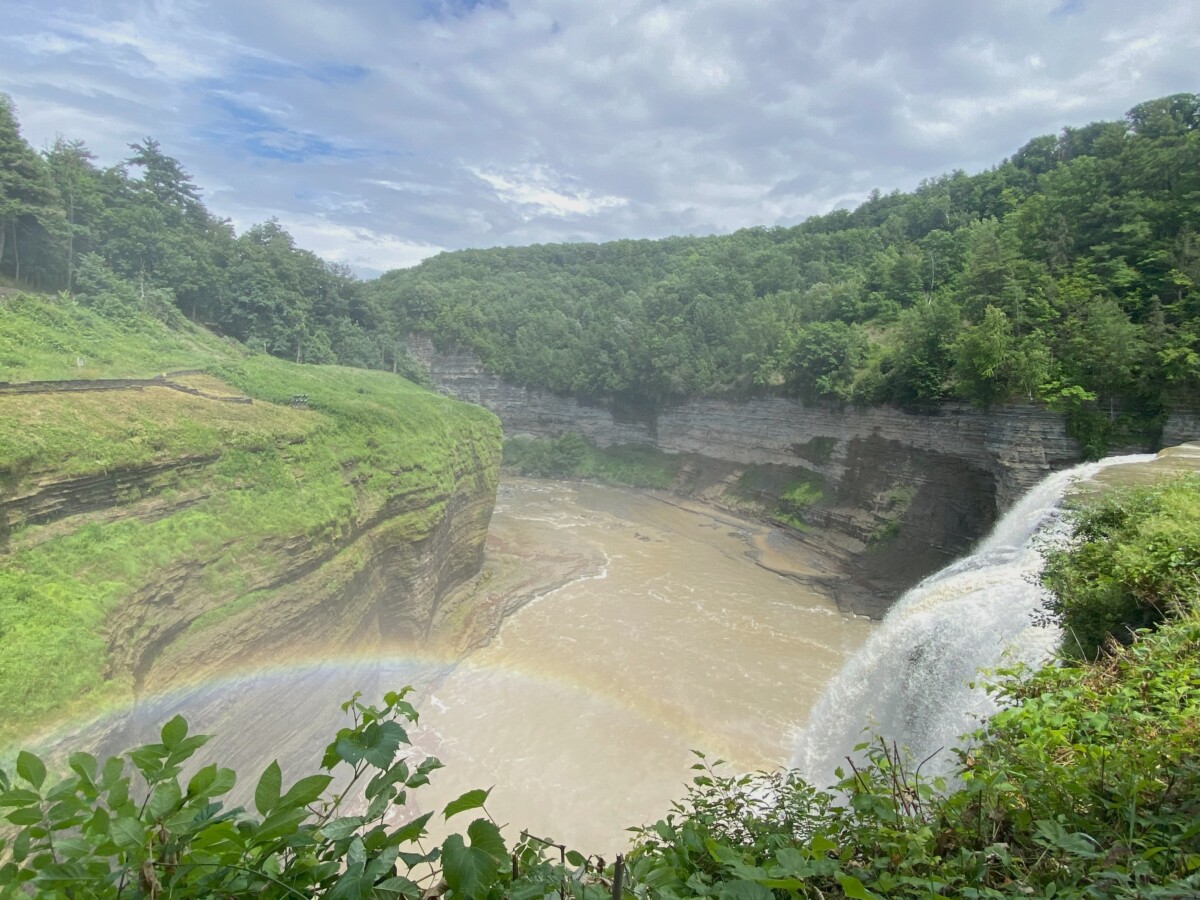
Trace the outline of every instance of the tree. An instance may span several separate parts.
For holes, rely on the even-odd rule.
[[[11,270],[14,281],[22,281],[21,252],[24,237],[30,234],[43,241],[52,240],[57,224],[56,195],[44,163],[21,136],[12,99],[0,92],[0,270],[3,270],[6,249],[12,259]]]
[[[1008,392],[1005,376],[1005,370],[1013,351],[1013,336],[1010,322],[1003,310],[988,304],[981,322],[964,330],[954,344],[955,370],[960,394],[980,406],[987,407],[1006,398]]]
[[[82,141],[74,140],[69,141],[59,136],[45,158],[50,175],[63,205],[65,218],[66,256],[65,288],[69,292],[74,290],[78,256],[92,249],[93,227],[99,216],[102,201],[98,173],[92,163],[95,158]]]
[[[866,349],[866,340],[857,327],[836,321],[811,323],[799,330],[793,338],[794,345],[787,357],[783,367],[785,382],[790,389],[806,400],[826,399],[844,402],[849,399],[854,373]]]
[[[164,154],[158,141],[148,137],[141,142],[128,144],[133,153],[126,161],[126,165],[142,168],[141,187],[152,193],[159,202],[185,213],[199,223],[206,214],[200,199],[199,189],[194,185],[191,175],[186,172],[178,161]]]

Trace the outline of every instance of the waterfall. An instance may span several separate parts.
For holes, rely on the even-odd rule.
[[[997,706],[983,688],[979,671],[1021,663],[1036,665],[1046,661],[1061,636],[1058,628],[1032,624],[1045,595],[1037,580],[1042,562],[1037,546],[1065,535],[1066,529],[1058,510],[1069,485],[1108,467],[1153,459],[1152,455],[1130,455],[1084,464],[1046,477],[1015,505],[971,554],[933,574],[903,594],[864,646],[826,688],[797,739],[791,764],[817,785],[831,784],[834,770],[865,737],[863,728],[907,748],[916,762],[942,750],[922,769],[923,773],[946,771],[954,761],[951,749],[962,745],[961,736],[973,731]]]

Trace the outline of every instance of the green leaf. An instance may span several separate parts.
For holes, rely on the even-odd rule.
[[[328,775],[312,775],[299,780],[289,789],[279,801],[277,805],[286,808],[305,806],[319,799],[333,779]]]
[[[482,818],[474,820],[468,827],[467,832],[472,847],[481,850],[498,862],[507,858],[507,850],[499,828],[491,821]]]
[[[34,786],[39,790],[46,777],[46,768],[42,761],[32,753],[22,750],[18,755],[16,766],[16,771],[19,776]]]
[[[71,769],[90,783],[95,781],[97,768],[97,760],[90,754],[82,752],[72,752],[68,758],[68,762]]]
[[[380,830],[373,830],[367,837],[365,843],[368,854],[374,854],[369,857],[364,873],[373,880],[393,874],[398,856],[398,849],[394,847],[381,847],[377,840],[381,835]]]
[[[351,842],[347,850],[345,858],[347,872],[360,874],[365,870],[366,862],[366,853],[362,838],[356,836]]]
[[[109,790],[111,786],[124,778],[124,762],[118,757],[109,757],[105,762],[103,766],[101,778],[99,786],[104,790]]]
[[[766,888],[752,881],[744,880],[738,880],[723,884],[718,895],[723,900],[773,900],[773,893]]]
[[[145,840],[145,834],[141,822],[135,818],[126,816],[115,819],[110,825],[110,836],[118,848],[128,851],[142,846]]]
[[[371,800],[365,813],[365,818],[369,820],[374,820],[379,819],[388,808],[390,800],[390,796],[383,794],[379,794]]]
[[[267,816],[254,835],[254,841],[258,844],[264,844],[295,833],[300,823],[308,817],[308,811],[304,809],[276,810]]]
[[[331,891],[326,895],[329,900],[366,900],[371,897],[371,882],[360,873],[348,871],[340,876]]]
[[[175,750],[186,737],[188,729],[186,720],[180,715],[176,715],[161,728],[161,740],[164,747],[169,751]]]
[[[417,771],[418,773],[426,775],[433,771],[444,767],[443,763],[435,756],[428,756],[418,764]]]
[[[154,776],[162,768],[162,762],[169,753],[162,744],[148,744],[134,749],[126,754],[140,772],[149,780],[153,780]]]
[[[412,897],[416,898],[421,896],[421,889],[417,884],[401,876],[393,876],[375,884],[373,889],[378,893],[389,895]]]
[[[147,806],[147,811],[151,819],[159,820],[177,808],[182,798],[181,789],[175,779],[156,785],[152,791]]]
[[[717,842],[707,836],[704,841],[705,847],[713,860],[727,866],[739,867],[745,865],[742,855],[731,848]]]
[[[791,847],[781,847],[775,853],[775,860],[778,865],[786,870],[795,871],[806,871],[810,865],[809,861],[805,856],[795,849]]]
[[[377,768],[386,769],[390,766],[401,743],[409,744],[406,730],[398,723],[389,721],[387,722],[372,722],[360,730],[348,732],[338,738],[333,745],[336,755],[341,759],[352,764],[365,760]]]
[[[837,844],[824,835],[817,834],[812,837],[810,841],[810,845],[811,851],[814,857],[823,856],[831,852],[836,852],[837,848]]]
[[[505,896],[510,900],[543,900],[548,896],[555,896],[551,893],[548,893],[544,884],[537,881],[509,888],[508,892]]]
[[[12,858],[16,861],[21,863],[27,857],[30,849],[31,839],[28,830],[22,830],[13,841],[11,849]]]
[[[846,875],[838,874],[836,878],[845,896],[854,900],[882,900],[878,896],[867,889],[858,878],[850,875]]]
[[[426,813],[396,829],[392,834],[389,842],[394,844],[416,841],[426,832],[425,826],[434,813]]]
[[[268,766],[262,774],[255,790],[254,799],[256,808],[261,815],[265,816],[279,803],[282,780],[281,771],[278,761],[274,760]]]
[[[483,807],[490,793],[491,788],[486,790],[476,789],[469,791],[447,804],[444,810],[444,819],[447,820],[458,813]]]
[[[407,867],[410,870],[419,865],[436,861],[440,857],[441,851],[439,847],[435,847],[427,853],[412,853],[401,851],[398,853],[398,857]]]
[[[27,805],[31,803],[37,803],[41,798],[39,794],[33,791],[26,789],[14,789],[0,794],[0,807],[7,806],[20,806]]]
[[[13,824],[22,826],[37,824],[42,821],[42,813],[39,807],[33,806],[19,808],[8,814],[5,818]]]
[[[188,782],[186,794],[190,797],[199,797],[206,796],[217,775],[217,768],[215,764],[209,764],[198,770]]]
[[[388,786],[398,782],[404,782],[409,776],[410,772],[406,759],[401,759],[392,765],[386,772],[382,772],[371,780],[365,791],[365,796],[369,799],[374,797]]]
[[[108,806],[115,811],[123,809],[129,805],[129,782],[124,778],[113,783],[108,789]]]
[[[478,897],[498,878],[496,861],[488,854],[479,848],[466,846],[461,835],[454,834],[447,838],[442,846],[443,877],[456,895],[467,897]]]
[[[363,825],[364,819],[359,816],[337,818],[327,823],[321,828],[321,833],[325,835],[326,839],[335,842],[350,836]]]
[[[224,768],[218,768],[213,781],[206,789],[206,796],[219,796],[231,790],[235,786],[237,779],[236,773],[232,769]]]

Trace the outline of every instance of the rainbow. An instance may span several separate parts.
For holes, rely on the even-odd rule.
[[[627,692],[586,661],[570,672],[543,670],[535,659],[515,662],[481,651],[462,661],[429,650],[400,648],[390,651],[320,658],[298,657],[267,666],[243,668],[172,685],[166,689],[113,704],[86,720],[60,724],[51,731],[22,743],[54,754],[82,748],[101,755],[114,755],[139,744],[155,741],[162,723],[178,713],[188,719],[192,731],[214,735],[206,754],[240,770],[251,771],[260,760],[264,766],[285,748],[299,766],[306,755],[314,760],[346,719],[339,706],[358,690],[364,703],[378,702],[384,692],[413,684],[416,689],[410,699],[422,714],[422,731],[414,731],[414,738],[432,746],[420,748],[435,753],[441,738],[436,723],[445,707],[437,693],[452,679],[489,686],[482,694],[524,696],[569,696],[576,705],[602,709],[626,721],[640,723],[670,735],[683,746],[712,750],[727,758],[737,755],[737,747],[713,747],[716,736],[704,723],[649,691]]]

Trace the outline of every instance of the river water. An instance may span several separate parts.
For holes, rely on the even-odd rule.
[[[506,622],[495,639],[435,688],[424,720],[438,741],[437,753],[447,764],[439,791],[448,799],[471,787],[498,784],[489,804],[497,818],[571,844],[610,852],[623,846],[622,829],[665,814],[689,777],[693,749],[728,760],[735,772],[775,767],[788,761],[797,724],[803,723],[823,686],[867,637],[872,623],[841,615],[819,591],[758,565],[768,529],[701,508],[683,508],[638,492],[591,485],[521,481],[502,484],[492,528],[497,538],[552,544],[564,535],[601,553],[600,568],[520,610]],[[770,544],[771,564],[799,575],[818,572],[822,564],[800,545],[776,537]]]
[[[696,750],[729,760],[731,773],[786,765],[796,733],[824,686],[869,635],[874,623],[841,615],[817,585],[830,574],[823,560],[779,531],[715,511],[640,492],[588,484],[506,479],[500,486],[483,575],[471,588],[482,602],[515,597],[528,600],[487,643],[456,665],[424,648],[401,648],[373,659],[283,659],[271,670],[244,671],[140,701],[135,708],[59,739],[58,747],[89,746],[106,755],[155,739],[161,722],[180,712],[196,730],[216,735],[203,754],[242,773],[235,802],[247,802],[259,772],[277,757],[288,780],[316,770],[323,748],[345,721],[338,707],[356,689],[367,703],[404,684],[415,684],[421,727],[409,731],[417,748],[446,762],[430,785],[412,793],[416,813],[438,809],[467,789],[495,786],[487,808],[514,836],[520,828],[610,857],[629,843],[624,829],[666,815],[672,800],[683,796]]]

